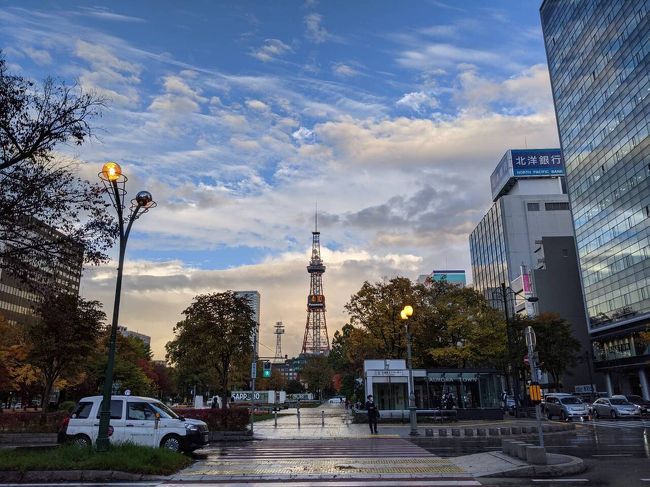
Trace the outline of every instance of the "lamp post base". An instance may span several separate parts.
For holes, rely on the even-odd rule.
[[[104,452],[108,451],[110,446],[110,442],[109,438],[98,438],[96,441],[96,450],[99,452]]]
[[[409,407],[410,424],[411,430],[409,434],[411,436],[419,436],[419,433],[417,429],[417,422],[416,409],[412,406],[410,409]]]

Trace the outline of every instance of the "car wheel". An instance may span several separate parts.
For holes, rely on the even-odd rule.
[[[563,421],[567,421],[568,419],[565,412],[563,411],[561,411],[560,418]]]
[[[618,416],[616,411],[614,410],[612,410],[610,414],[612,419],[617,419]]]
[[[553,415],[551,415],[553,414],[549,411],[547,415],[547,419],[550,420],[552,420]]]
[[[160,444],[160,447],[173,451],[178,452],[182,451],[182,445],[181,438],[177,435],[172,434],[164,437]]]
[[[73,437],[71,441],[71,444],[77,447],[85,448],[89,448],[91,445],[91,441],[89,437],[87,435],[83,434],[78,434]]]

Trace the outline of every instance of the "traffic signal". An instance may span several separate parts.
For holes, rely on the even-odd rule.
[[[263,378],[270,378],[271,376],[271,362],[269,361],[265,361],[263,364]]]

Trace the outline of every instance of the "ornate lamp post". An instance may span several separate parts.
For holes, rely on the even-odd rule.
[[[418,436],[419,434],[417,430],[417,422],[415,398],[413,377],[412,364],[412,338],[410,332],[409,333],[408,319],[413,313],[413,309],[411,305],[407,305],[401,310],[400,315],[401,319],[405,321],[406,334],[407,338],[407,356],[409,375],[409,414],[411,431],[410,432],[410,436]]]
[[[121,290],[125,252],[128,239],[133,223],[143,214],[157,205],[148,191],[140,191],[131,202],[130,211],[125,223],[124,214],[126,190],[125,186],[127,178],[122,172],[121,167],[116,162],[106,162],[98,175],[104,184],[105,190],[109,195],[118,215],[119,233],[119,261],[108,354],[108,361],[106,369],[102,403],[100,415],[99,430],[96,445],[98,451],[107,451],[110,445],[109,436],[109,427],[111,411],[111,398],[113,382],[113,372]]]

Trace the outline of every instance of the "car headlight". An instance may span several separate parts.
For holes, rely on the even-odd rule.
[[[191,431],[199,431],[199,429],[198,425],[190,424],[185,424],[185,426],[186,430]]]

